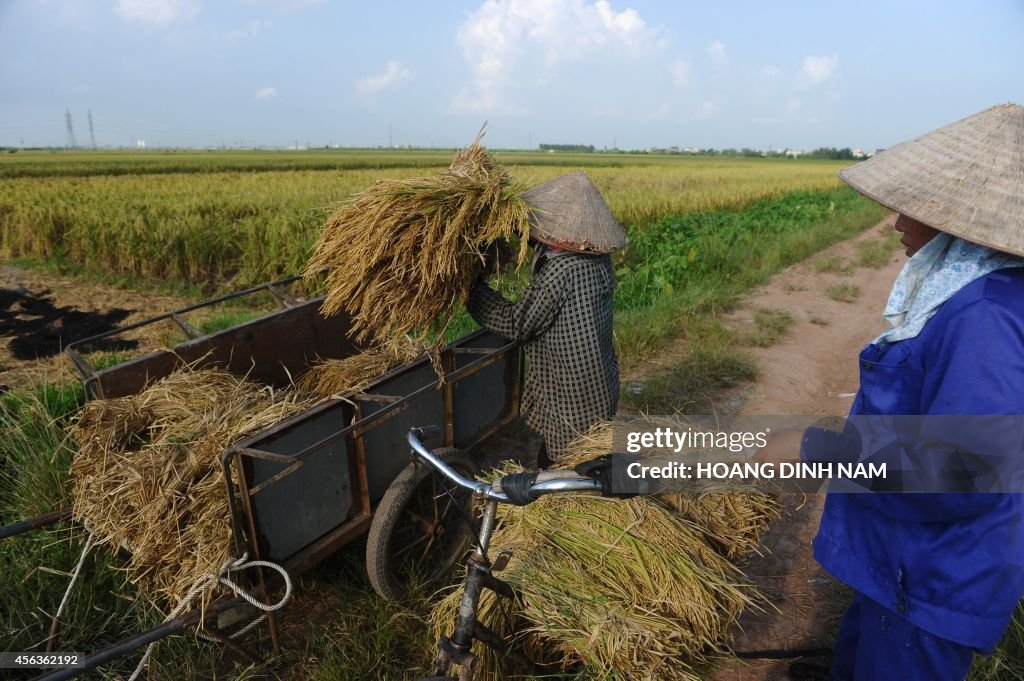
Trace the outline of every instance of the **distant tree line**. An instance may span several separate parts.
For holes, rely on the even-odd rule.
[[[821,147],[806,154],[807,157],[814,158],[829,159],[848,160],[852,160],[856,158],[850,148],[837,149],[833,147]]]
[[[548,144],[542,143],[538,146],[540,151],[570,152],[577,153],[591,153],[595,151],[595,147],[592,145],[570,144]]]
[[[856,156],[851,148],[822,147],[809,152],[794,152],[790,150],[774,150],[766,151],[747,148],[738,149],[734,148],[717,149],[713,148],[694,149],[660,148],[638,149],[630,150],[626,153],[702,156],[781,158],[795,156],[818,159],[857,160],[862,157]]]

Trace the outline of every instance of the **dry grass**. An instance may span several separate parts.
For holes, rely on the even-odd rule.
[[[460,303],[465,299],[475,280],[487,268],[489,251],[496,242],[520,239],[519,263],[526,257],[527,209],[509,175],[481,145],[479,136],[473,144],[457,153],[448,172],[429,177],[379,181],[338,209],[327,221],[304,273],[311,279],[327,272],[327,291],[323,308],[325,316],[344,310],[354,317],[353,330],[359,340],[378,345],[409,333],[419,341],[436,332],[435,350]]]
[[[825,295],[832,300],[839,302],[850,303],[855,302],[859,297],[861,293],[860,287],[852,284],[838,284],[826,287],[825,291]]]
[[[126,570],[145,596],[172,609],[187,593],[200,576],[216,573],[231,554],[231,533],[226,486],[219,458],[225,449],[245,435],[255,433],[312,404],[311,398],[295,391],[275,391],[219,370],[185,370],[173,374],[134,396],[87,403],[71,431],[80,448],[72,464],[74,516],[94,533],[98,545],[129,548]]]

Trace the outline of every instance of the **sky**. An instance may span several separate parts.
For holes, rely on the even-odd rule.
[[[751,1],[729,0],[441,0],[409,2],[321,0],[0,0],[0,146],[65,146],[68,111],[78,145],[131,146],[144,139],[147,147],[464,146],[487,121],[486,145],[497,148],[536,148],[539,143],[592,145],[598,149],[663,147],[809,149],[825,146],[878,149],[915,137],[999,103],[1024,103],[1024,0]]]

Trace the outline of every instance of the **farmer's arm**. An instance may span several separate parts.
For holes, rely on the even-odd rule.
[[[565,299],[565,283],[546,275],[543,268],[536,276],[532,284],[525,290],[522,300],[513,304],[484,283],[481,278],[469,293],[466,306],[471,316],[482,326],[495,333],[515,341],[527,341],[545,332],[554,321]]]

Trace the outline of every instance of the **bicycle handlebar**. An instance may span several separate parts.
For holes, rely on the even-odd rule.
[[[511,503],[510,498],[503,492],[491,485],[479,480],[465,478],[425,447],[422,440],[440,435],[441,431],[438,426],[412,427],[407,437],[408,444],[418,456],[449,480],[460,487],[471,491],[479,498],[507,503]],[[539,473],[537,482],[531,485],[528,492],[529,496],[535,499],[546,494],[570,492],[601,492],[602,488],[600,482],[592,478],[580,476],[573,471],[547,471]]]

